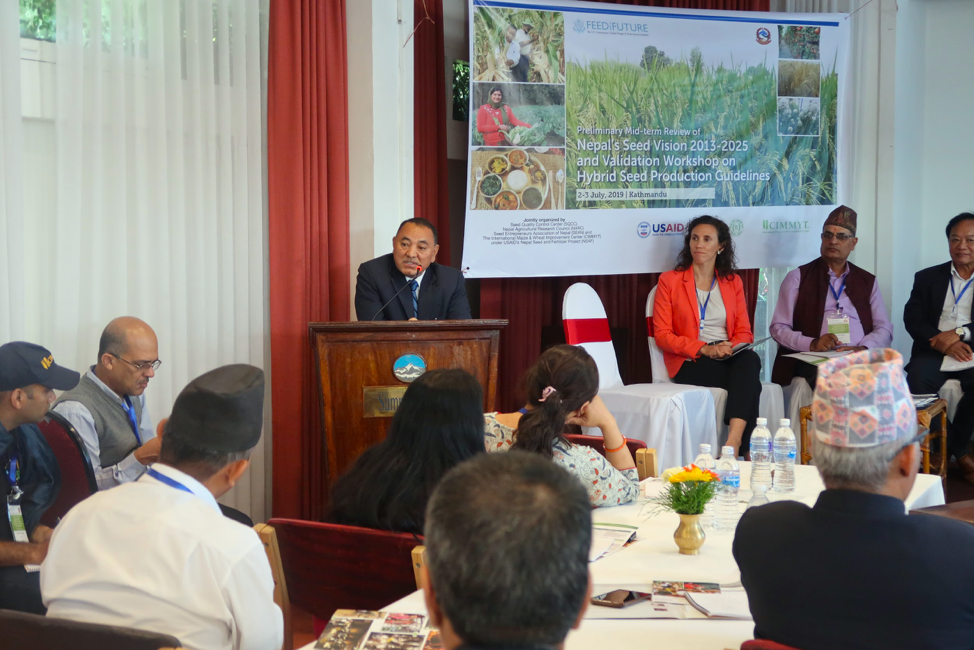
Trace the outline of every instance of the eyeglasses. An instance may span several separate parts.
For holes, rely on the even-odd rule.
[[[824,241],[829,241],[834,238],[840,242],[844,242],[854,237],[855,236],[842,233],[838,233],[830,232],[826,231],[821,233],[821,239]]]
[[[131,366],[138,372],[145,372],[151,369],[153,371],[157,370],[161,365],[161,360],[156,360],[149,362],[140,362],[138,363],[129,361],[116,355],[109,353],[115,358]]]

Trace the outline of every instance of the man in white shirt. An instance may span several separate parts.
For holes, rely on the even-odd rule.
[[[506,31],[505,38],[507,44],[506,57],[506,64],[510,69],[514,82],[527,82],[528,71],[529,67],[529,57],[524,55],[521,43],[515,38],[518,31],[514,25],[509,25]]]
[[[55,529],[41,572],[41,593],[50,617],[124,626],[173,635],[189,650],[279,650],[283,641],[282,611],[273,603],[273,577],[261,542],[254,530],[222,516],[216,498],[230,490],[248,468],[250,451],[260,440],[264,391],[263,371],[242,364],[220,367],[193,380],[177,398],[162,439],[159,460],[139,480],[92,496],[73,508]]]
[[[961,213],[950,220],[946,229],[951,261],[917,272],[910,297],[904,309],[904,324],[914,341],[910,361],[906,368],[910,390],[915,394],[935,394],[948,379],[959,379],[964,394],[948,427],[948,449],[939,451],[954,455],[968,483],[974,483],[974,461],[969,446],[974,426],[974,367],[961,367],[955,370],[942,370],[943,363],[962,364],[974,360],[972,352],[972,328],[974,284],[974,213]]]
[[[63,394],[56,402],[53,410],[71,422],[84,442],[92,463],[99,489],[107,489],[139,478],[147,466],[157,459],[160,447],[146,403],[144,392],[161,363],[158,358],[158,342],[154,331],[144,322],[134,317],[119,317],[110,322],[101,335],[97,363],[88,370],[76,388]]]

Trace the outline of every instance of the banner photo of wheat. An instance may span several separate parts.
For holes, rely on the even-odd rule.
[[[566,0],[470,0],[471,27],[470,140],[464,258],[470,277],[519,277],[668,271],[682,243],[682,224],[703,213],[718,216],[731,225],[742,267],[795,266],[815,256],[819,229],[830,210],[842,200],[848,147],[842,139],[848,73],[849,27],[844,14],[789,14],[706,11],[634,7]],[[530,190],[515,163],[550,152],[558,154],[543,171],[546,184]]]

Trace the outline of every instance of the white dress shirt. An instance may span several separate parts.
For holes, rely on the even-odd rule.
[[[515,39],[508,45],[506,53],[506,58],[511,61],[512,61],[515,66],[519,63],[521,56],[521,46]]]
[[[951,266],[951,281],[953,290],[948,286],[942,313],[937,327],[941,332],[952,331],[959,327],[962,327],[972,322],[970,317],[972,309],[972,296],[974,296],[974,286],[968,287],[961,297],[960,294],[969,280],[974,280],[974,276],[967,280],[963,280],[952,263]],[[964,341],[971,341],[970,331],[965,329],[965,335],[960,339]],[[958,298],[955,311],[955,294]]]
[[[76,401],[66,401],[56,405],[53,410],[64,417],[73,425],[84,442],[91,460],[99,491],[136,480],[144,473],[145,467],[135,458],[134,451],[116,464],[104,468],[100,461],[100,444],[92,415],[86,406]],[[146,399],[144,393],[136,398],[141,404],[140,436],[143,444],[156,436],[153,424],[147,408]],[[93,370],[89,369],[86,375],[115,402],[122,408],[123,400],[96,376]]]
[[[273,579],[265,552],[256,531],[222,515],[215,499],[206,487],[180,470],[157,463],[152,469],[188,488],[188,492],[145,475],[138,481],[95,494],[72,508],[54,531],[40,577],[43,602],[48,608],[47,616],[103,624],[124,626],[176,636],[183,647],[193,650],[279,650],[283,642],[283,615],[273,601]]]

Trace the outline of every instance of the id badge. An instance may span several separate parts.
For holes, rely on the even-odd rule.
[[[840,312],[833,311],[826,314],[828,333],[835,335],[841,344],[847,345],[851,345],[850,324],[850,319],[847,314]]]
[[[10,494],[7,498],[8,519],[14,540],[18,542],[28,542],[29,540],[27,533],[20,503],[21,499],[21,494]]]

